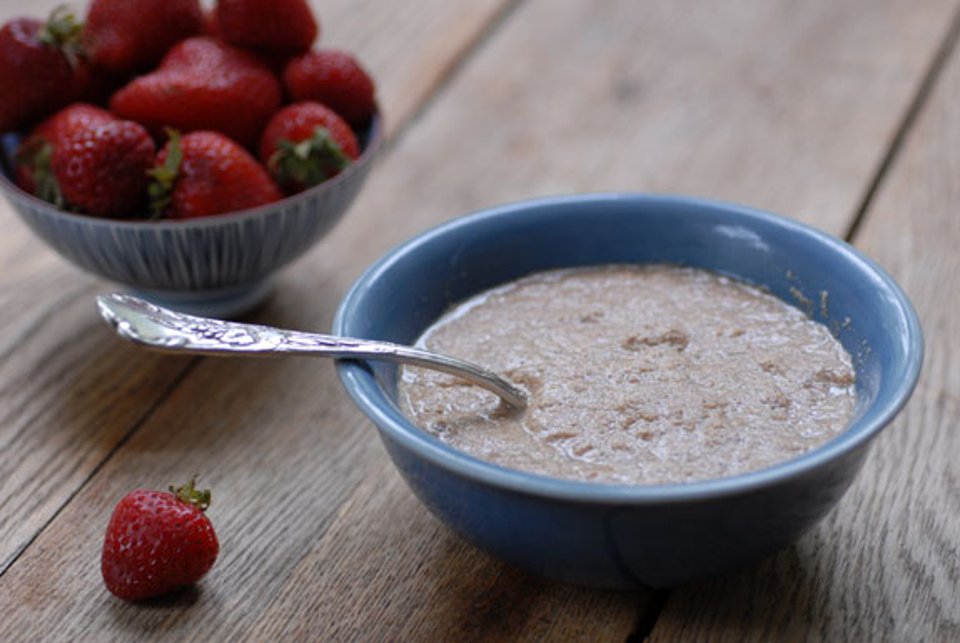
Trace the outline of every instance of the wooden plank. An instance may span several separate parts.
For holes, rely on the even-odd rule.
[[[365,479],[342,505],[322,539],[298,563],[291,577],[249,634],[252,640],[286,639],[353,640],[517,640],[607,640],[628,634],[636,608],[638,595],[624,592],[600,592],[547,581],[493,560],[444,529],[437,529],[436,523],[404,488],[399,476],[389,469],[385,474]],[[305,586],[315,598],[302,601]],[[372,529],[370,516],[377,516],[378,525]],[[321,600],[335,595],[337,600]],[[349,561],[349,566],[334,562]]]
[[[910,296],[920,315],[926,339],[925,369],[913,398],[899,418],[877,439],[862,475],[828,520],[802,541],[754,570],[675,591],[651,636],[651,641],[697,640],[728,641],[797,640],[906,641],[960,641],[960,426],[960,254],[960,218],[956,209],[960,198],[960,150],[955,142],[960,138],[960,52],[955,45],[950,61],[860,229],[855,244],[889,270]]]
[[[115,339],[108,336],[92,316],[91,287],[72,288],[61,294],[50,273],[21,272],[18,287],[27,289],[23,293],[47,292],[47,298],[0,294],[0,306],[5,312],[0,318],[4,330],[0,358],[0,502],[0,570],[4,569],[134,426],[138,425],[151,411],[157,400],[173,385],[193,360],[184,358],[162,359],[156,356],[124,354],[113,349]]]
[[[388,198],[416,189],[414,208],[389,208],[391,225],[405,226],[391,241],[428,223],[495,203],[548,194],[604,190],[624,190],[684,193],[748,203],[782,213],[842,235],[911,98],[939,40],[952,4],[950,0],[916,2],[859,0],[844,2],[684,2],[535,2],[524,6],[492,47],[449,90],[451,96],[431,125],[402,140],[407,166],[385,178]]]
[[[509,18],[389,153],[349,217],[317,250],[282,275],[277,293],[257,321],[303,328],[326,328],[346,286],[370,259],[413,232],[472,208],[535,194],[617,188],[691,192],[748,202],[793,214],[836,232],[845,229],[936,43],[947,12],[946,0],[831,3],[650,3],[528,2]],[[452,537],[418,505],[395,476],[369,424],[349,405],[329,364],[295,360],[272,363],[203,360],[82,489],[0,580],[0,636],[136,639],[161,635],[198,638],[335,637],[617,640],[628,636],[649,595],[578,590],[536,579],[488,558]],[[126,491],[141,484],[160,485],[200,470],[216,492],[211,514],[223,541],[222,559],[199,589],[146,609],[119,603],[104,592],[96,568],[108,508]]]
[[[5,231],[0,240],[0,459],[0,574],[118,445],[177,383],[192,360],[163,358],[122,348],[97,318],[93,304],[94,292],[115,289],[67,264],[31,235],[4,200],[0,205],[0,225]],[[381,103],[394,126],[401,126],[431,93],[446,71],[505,5],[502,0],[480,0],[458,3],[408,1],[378,4],[343,1],[322,3],[325,42],[355,51],[378,79]],[[25,7],[23,3],[0,0],[0,22],[16,14],[44,15],[60,2],[44,0]],[[378,25],[379,38],[369,38],[369,25]],[[386,20],[393,28],[383,28]]]
[[[391,135],[411,119],[468,51],[504,13],[509,11],[515,0],[472,0],[465,2],[414,2],[409,0],[402,2],[331,2],[314,0],[318,14],[323,17],[323,33],[320,40],[321,47],[336,47],[359,52],[360,59],[378,82],[378,98],[386,113],[387,134]]]

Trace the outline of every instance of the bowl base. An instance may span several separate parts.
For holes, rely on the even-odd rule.
[[[236,318],[250,311],[265,300],[272,290],[272,281],[265,280],[251,284],[215,289],[183,292],[182,291],[128,288],[130,293],[156,304],[180,312],[200,316],[227,319]]]

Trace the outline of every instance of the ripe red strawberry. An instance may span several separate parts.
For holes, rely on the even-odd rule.
[[[155,182],[150,186],[151,208],[155,216],[172,218],[189,218],[219,214],[247,209],[279,200],[283,195],[263,167],[246,150],[230,139],[216,132],[202,131],[187,134],[181,137],[175,132],[169,132],[169,141],[157,156],[155,167],[151,172]]]
[[[239,46],[261,49],[299,52],[308,50],[317,38],[319,31],[319,26],[306,0],[219,0],[216,9],[219,32],[226,41]]]
[[[194,584],[210,570],[219,553],[219,544],[211,522],[204,512],[210,501],[210,491],[197,491],[194,479],[185,486],[165,492],[141,489],[129,493],[116,505],[107,528],[102,552],[101,569],[106,588],[121,599],[136,600],[162,595],[178,588]]]
[[[283,72],[283,81],[292,101],[314,100],[328,105],[354,127],[361,127],[368,121],[375,109],[375,86],[370,76],[349,52],[329,49],[309,52],[289,62]]]
[[[148,68],[156,64],[173,45],[186,38],[201,33],[204,27],[204,19],[199,0],[92,0],[88,10],[83,38],[83,42],[90,59],[96,64],[116,73],[129,73]]]
[[[143,214],[149,177],[147,173],[152,166],[156,151],[155,144],[146,129],[133,121],[113,120],[99,125],[81,127],[62,135],[62,142],[54,146],[51,161],[51,167],[66,206],[73,210],[104,217],[132,217]]]
[[[105,123],[116,119],[116,117],[108,111],[95,105],[84,103],[75,103],[60,110],[39,124],[31,134],[31,138],[38,136],[52,143],[57,143],[65,136],[85,126],[91,126]]]
[[[16,154],[16,181],[21,188],[60,207],[64,205],[61,192],[52,171],[51,164],[54,148],[62,143],[65,133],[91,127],[114,120],[114,116],[105,110],[85,103],[75,103],[51,116],[37,126],[18,148]]]
[[[219,27],[217,23],[216,8],[204,11],[204,25],[201,33],[206,36],[219,37]]]
[[[197,37],[182,41],[167,53],[157,70],[134,80],[115,94],[110,103],[111,110],[120,117],[136,121],[144,125],[158,137],[166,126],[183,131],[211,130],[220,132],[247,146],[255,145],[266,122],[280,106],[282,93],[279,83],[270,70],[253,54],[230,46],[208,37]]]
[[[89,82],[89,67],[79,52],[79,36],[81,28],[72,15],[61,8],[53,12],[46,23],[32,18],[14,19],[0,28],[0,121],[0,131],[22,129],[81,97]]]
[[[259,152],[260,158],[280,185],[288,192],[297,192],[319,183],[337,174],[359,156],[359,146],[351,127],[333,111],[324,105],[314,102],[300,102],[285,107],[271,118],[261,139]]]

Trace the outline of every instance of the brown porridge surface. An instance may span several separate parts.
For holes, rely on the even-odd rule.
[[[845,429],[855,407],[854,374],[849,355],[824,325],[808,319],[801,311],[754,287],[702,270],[662,265],[638,266],[613,265],[539,273],[477,296],[456,307],[425,332],[418,345],[474,361],[511,378],[530,394],[530,406],[523,412],[509,411],[494,395],[448,375],[405,366],[399,387],[404,411],[422,427],[451,446],[503,466],[553,477],[610,483],[643,484],[672,483],[723,477],[767,467],[817,447]]]

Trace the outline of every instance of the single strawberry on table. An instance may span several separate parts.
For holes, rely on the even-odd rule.
[[[317,102],[306,101],[290,105],[282,109],[272,117],[264,131],[259,148],[259,156],[279,185],[289,192],[297,192],[322,182],[340,172],[359,156],[360,151],[358,142],[350,126],[331,109]]]
[[[231,139],[216,132],[198,131],[181,136],[175,132],[168,132],[169,140],[157,156],[155,166],[151,173],[154,180],[149,189],[153,216],[177,219],[214,215],[251,208],[279,200],[283,195],[265,169],[242,147]]]
[[[204,16],[199,0],[92,0],[88,9],[83,36],[83,43],[90,58],[96,65],[117,73],[129,73],[146,69],[160,61],[163,56],[174,44],[188,37],[202,33],[204,29]]]
[[[303,52],[309,49],[319,35],[319,24],[306,0],[217,0],[216,15],[219,33],[226,41],[239,46],[275,51]]]
[[[136,121],[144,125],[156,136],[160,136],[166,126],[182,131],[209,130],[218,131],[249,147],[256,144],[266,122],[281,104],[282,92],[279,82],[267,66],[252,53],[224,44],[211,37],[194,37],[180,42],[169,51],[155,71],[137,78],[113,95],[110,104],[111,110],[120,117]]]
[[[283,81],[288,93],[293,101],[318,101],[329,106],[354,127],[364,126],[375,110],[375,86],[371,77],[351,53],[333,49],[322,49],[309,52],[288,62],[283,72]]]
[[[5,24],[0,30],[0,131],[18,130],[24,128],[84,95],[90,80],[90,68],[79,48],[81,27],[69,12],[61,8],[54,11],[46,22],[32,18],[17,18]]]
[[[195,479],[187,484],[169,492],[141,489],[129,493],[116,505],[106,530],[101,559],[102,575],[108,591],[125,600],[138,600],[161,595],[176,589],[194,584],[210,570],[219,554],[219,545],[212,523],[204,513],[210,502],[210,491],[195,489]]]

